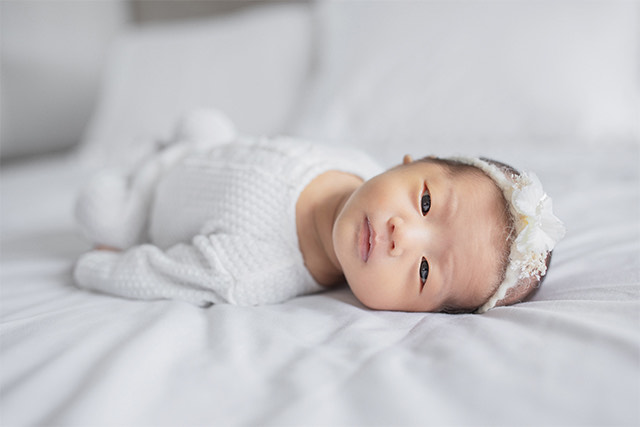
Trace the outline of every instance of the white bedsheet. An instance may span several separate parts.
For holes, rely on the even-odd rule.
[[[301,298],[278,305],[251,308],[220,305],[205,309],[174,301],[138,302],[83,291],[72,286],[70,271],[75,258],[87,247],[72,223],[71,209],[74,190],[86,175],[72,157],[59,157],[6,167],[1,172],[1,221],[0,392],[2,425],[357,425],[369,424],[604,425],[639,425],[640,390],[640,184],[637,145],[615,145],[584,150],[560,145],[554,159],[537,159],[535,150],[513,152],[510,157],[526,158],[542,167],[536,171],[554,199],[556,213],[566,222],[568,234],[555,251],[549,277],[532,301],[480,315],[460,315],[378,312],[363,308],[346,288]]]

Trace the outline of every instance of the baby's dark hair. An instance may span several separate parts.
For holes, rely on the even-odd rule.
[[[509,263],[511,246],[516,236],[515,220],[502,191],[499,187],[494,185],[501,201],[504,227],[502,235],[503,242],[499,262],[499,280],[491,286],[491,292],[486,295],[485,302],[493,295],[504,279]],[[530,298],[539,288],[546,276],[544,275],[539,278],[534,276],[519,280],[517,285],[508,290],[504,298],[497,302],[496,306],[510,305]],[[454,159],[440,158],[430,156],[419,160],[421,161],[432,162],[444,167],[449,174],[454,175],[466,174],[489,177],[494,184],[493,179],[479,168]],[[521,174],[518,170],[507,164],[491,159],[482,157],[481,160],[498,168],[507,176],[515,178]],[[476,311],[479,307],[464,307],[449,305],[443,308],[442,312],[453,313],[467,313]],[[548,270],[551,259],[552,253],[550,250],[545,261]]]

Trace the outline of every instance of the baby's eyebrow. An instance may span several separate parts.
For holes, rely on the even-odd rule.
[[[442,270],[443,283],[444,287],[445,285],[447,298],[451,297],[453,289],[452,285],[453,279],[456,263],[454,257],[454,251],[448,250],[443,258],[440,266]]]
[[[451,224],[451,220],[456,216],[459,208],[459,198],[451,181],[447,181],[447,185],[439,186],[436,201],[436,209],[440,218],[439,220],[444,224]],[[439,269],[443,285],[446,290],[447,298],[451,297],[453,289],[454,272],[456,267],[455,251],[450,249],[443,251],[443,255],[438,261],[438,265],[434,267]],[[432,196],[432,204],[433,202],[433,194]]]
[[[454,184],[450,181],[444,181],[447,185],[439,185],[435,188],[436,192],[434,193],[427,183],[431,198],[431,204],[437,212],[437,215],[440,219],[440,221],[447,222],[454,216],[455,216],[458,209],[458,197],[454,190]]]

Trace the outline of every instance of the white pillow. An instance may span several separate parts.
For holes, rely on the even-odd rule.
[[[419,148],[414,154],[470,151],[474,154],[494,151],[519,141],[568,139],[592,141],[638,138],[638,46],[637,3],[616,1],[583,2],[579,1],[398,1],[371,2],[320,2],[317,9],[321,30],[322,42],[317,79],[295,132],[304,136],[337,141],[349,141],[368,148],[381,160],[400,161],[400,145]]]
[[[125,25],[130,7],[125,1],[0,1],[0,154],[3,160],[13,157],[47,153],[77,145],[91,115],[91,111],[97,99],[101,73],[105,63],[105,50],[118,31]]]
[[[260,135],[278,133],[285,127],[304,80],[308,72],[311,36],[310,31],[310,10],[308,5],[288,3],[254,8],[221,17],[184,24],[167,24],[130,30],[116,43],[96,113],[87,131],[80,157],[89,162],[112,163],[127,161],[138,142],[169,138],[177,121],[186,112],[195,108],[217,108],[228,114],[241,132]]]

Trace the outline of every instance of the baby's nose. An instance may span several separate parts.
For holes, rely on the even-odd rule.
[[[396,216],[390,218],[388,222],[389,242],[389,255],[394,257],[401,256],[406,251],[421,243],[419,243],[424,237],[419,229],[421,227],[416,227],[415,224],[411,224],[400,217]]]
[[[388,223],[389,243],[388,241],[389,249],[389,255],[393,257],[401,256],[404,250],[405,230],[405,223],[399,216],[394,216],[389,219]]]
[[[388,233],[389,239],[388,246],[389,244],[388,250],[390,255],[394,257],[401,255],[402,252],[399,245],[396,245],[396,240],[398,237],[398,231],[399,233],[398,227],[401,220],[397,217],[393,217],[389,219],[387,226],[388,226]]]

